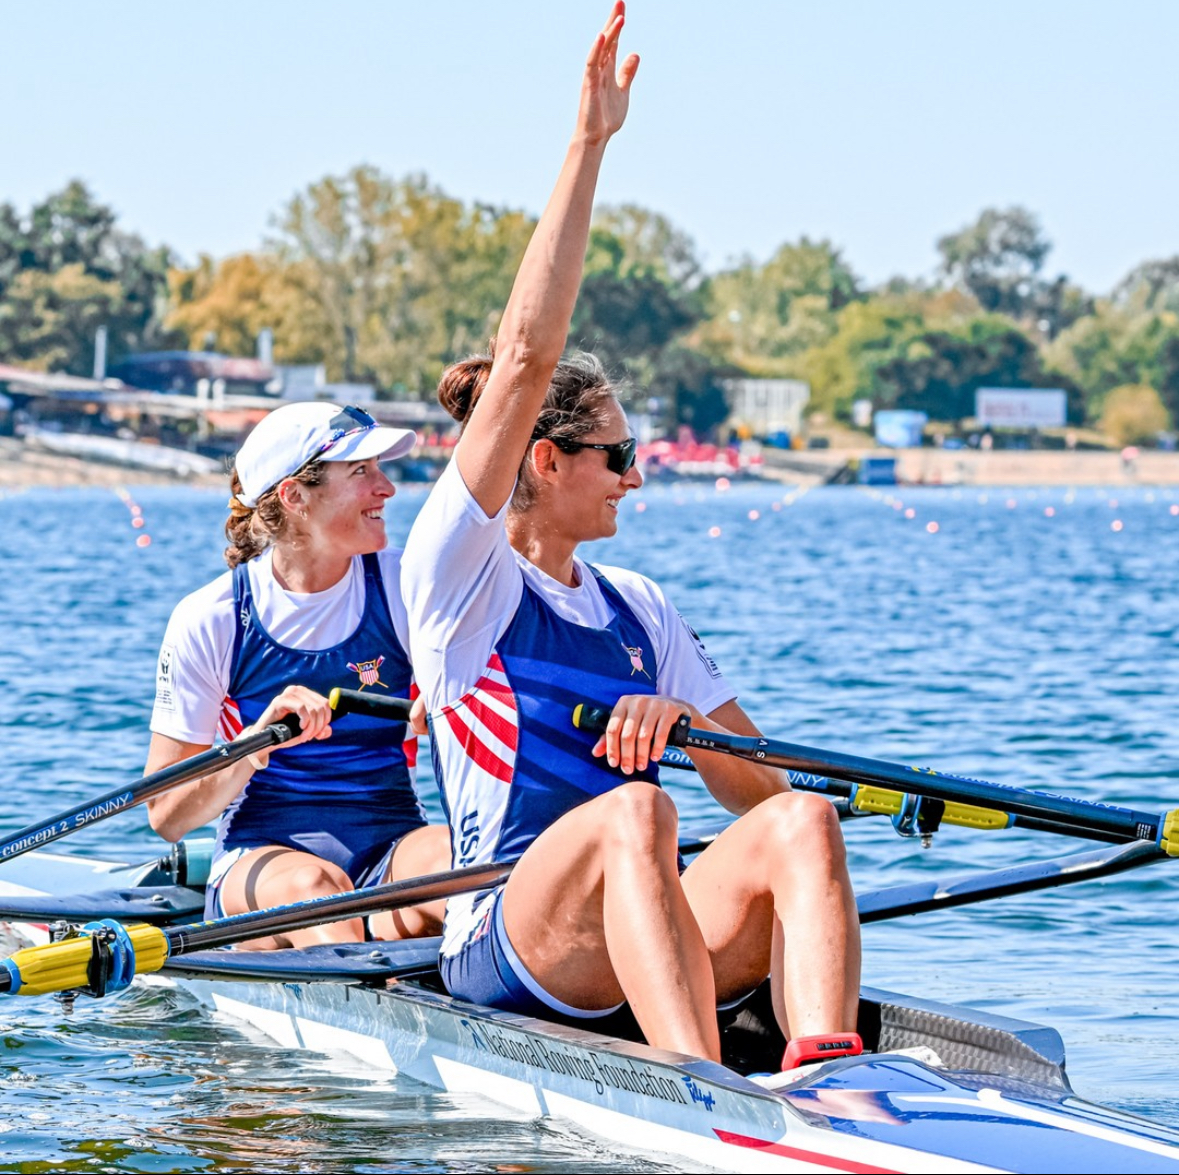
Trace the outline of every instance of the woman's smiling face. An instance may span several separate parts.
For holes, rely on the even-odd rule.
[[[383,550],[387,544],[383,513],[384,504],[397,492],[375,458],[361,461],[325,462],[321,483],[308,491],[309,503],[304,527],[317,551],[322,551],[325,555],[347,557]]]
[[[636,463],[620,476],[607,467],[608,454],[598,449],[584,448],[574,453],[558,452],[554,454],[560,475],[557,485],[554,506],[558,506],[560,525],[569,529],[569,537],[581,542],[610,537],[616,533],[619,503],[625,495],[643,485],[643,477]],[[577,441],[583,444],[615,444],[627,440],[630,434],[626,415],[617,400],[610,396],[602,425]]]

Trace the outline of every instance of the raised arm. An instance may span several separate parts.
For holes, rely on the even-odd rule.
[[[624,2],[617,0],[604,30],[597,36],[586,63],[576,128],[555,187],[525,253],[498,331],[493,365],[486,386],[473,411],[456,450],[456,460],[466,486],[488,516],[496,515],[510,496],[554,370],[564,348],[582,274],[596,184],[606,144],[626,119],[630,87],[640,62],[633,53],[617,66],[618,43],[625,16]]]

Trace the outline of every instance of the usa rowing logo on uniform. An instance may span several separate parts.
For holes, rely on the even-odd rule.
[[[384,682],[379,679],[379,670],[385,659],[382,655],[374,659],[357,663],[348,663],[347,668],[359,674],[360,688],[377,685],[385,686]]]
[[[631,672],[632,677],[637,671],[650,678],[644,667],[642,655],[644,651],[639,647],[630,647],[624,646],[628,655],[632,667]]]

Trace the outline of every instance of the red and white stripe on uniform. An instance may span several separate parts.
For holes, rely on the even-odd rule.
[[[498,654],[493,653],[484,674],[476,683],[474,688],[456,703],[442,708],[439,715],[464,756],[486,776],[503,784],[510,784],[514,774],[519,735],[519,725],[516,701]],[[442,723],[435,720],[435,733],[438,738]]]
[[[231,741],[240,735],[244,725],[241,716],[238,704],[228,697],[223,702],[218,724],[218,732],[222,739],[227,742]]]

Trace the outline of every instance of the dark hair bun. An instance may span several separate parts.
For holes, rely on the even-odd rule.
[[[488,354],[471,356],[452,365],[444,371],[439,383],[437,395],[439,403],[460,425],[465,423],[485,388],[492,364],[494,352],[494,342]]]

